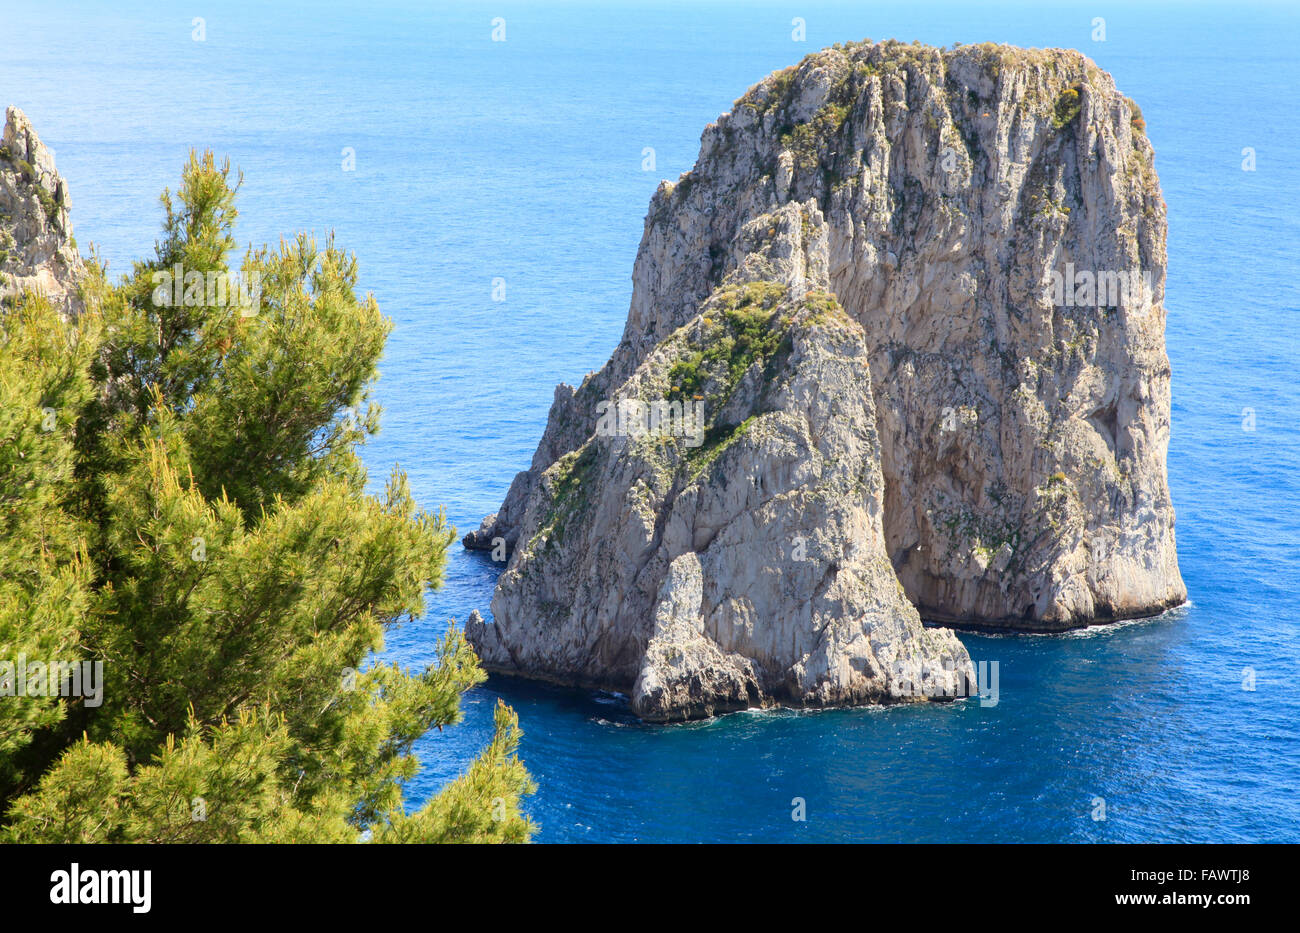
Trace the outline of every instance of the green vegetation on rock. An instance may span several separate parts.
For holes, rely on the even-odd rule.
[[[1146,126],[1143,114],[1141,108],[1135,101],[1130,98],[1125,98],[1130,110],[1130,124],[1134,131],[1145,135]]]
[[[827,141],[838,135],[846,120],[851,109],[848,104],[830,103],[821,108],[810,122],[797,125],[780,137],[780,145],[792,153],[796,167],[806,171],[816,168],[820,163]]]
[[[703,474],[729,446],[745,435],[753,424],[757,416],[750,416],[738,425],[715,424],[706,431],[703,444],[697,448],[686,448],[686,460],[692,480]]]
[[[1052,120],[1053,126],[1057,129],[1061,129],[1073,121],[1081,111],[1081,103],[1080,90],[1077,86],[1064,89],[1055,102]]]
[[[701,393],[710,379],[717,380],[725,392],[733,388],[756,360],[766,361],[778,348],[785,331],[776,319],[778,306],[788,293],[785,286],[772,282],[755,282],[719,290],[703,318],[706,329],[702,348],[689,351],[670,368],[669,375],[673,399],[692,399]]]
[[[588,442],[584,446],[561,457],[547,471],[551,484],[552,496],[544,519],[531,540],[550,545],[563,542],[565,530],[570,521],[585,510],[591,475],[598,453],[596,443]]]

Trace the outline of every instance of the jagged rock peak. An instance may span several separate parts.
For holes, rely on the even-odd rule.
[[[0,140],[0,300],[27,291],[43,294],[68,314],[76,314],[82,305],[76,287],[85,270],[72,236],[69,214],[70,202],[66,184],[55,168],[54,156],[40,140],[27,117],[19,108],[7,107],[3,136]]]

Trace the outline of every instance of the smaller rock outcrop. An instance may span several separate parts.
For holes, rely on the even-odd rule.
[[[27,117],[17,107],[8,107],[0,147],[0,301],[25,291],[42,294],[67,314],[79,313],[81,306],[77,285],[85,270],[71,234],[67,186],[55,167],[54,157],[41,142]]]
[[[924,628],[895,575],[885,548],[879,447],[864,333],[828,293],[816,292],[797,298],[783,282],[743,280],[743,272],[708,300],[702,314],[658,346],[604,406],[595,431],[585,444],[544,470],[523,515],[521,541],[495,590],[492,624],[474,614],[466,632],[490,670],[628,692],[634,712],[651,721],[693,719],[738,709],[776,705],[820,707],[949,698],[969,692],[975,676],[968,654],[951,630]],[[774,271],[760,262],[750,272]]]

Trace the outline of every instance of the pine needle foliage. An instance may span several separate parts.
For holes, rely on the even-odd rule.
[[[163,230],[152,255],[114,285],[98,263],[82,287],[87,312],[67,321],[39,296],[25,295],[0,308],[0,661],[103,662],[103,697],[25,695],[0,666],[0,841],[23,842],[525,842],[533,831],[519,804],[535,788],[517,755],[521,734],[515,713],[498,704],[492,741],[462,775],[413,813],[404,805],[403,784],[416,774],[415,741],[460,720],[460,695],[486,676],[454,623],[439,645],[436,663],[420,673],[368,662],[388,628],[421,615],[426,588],[439,586],[455,529],[414,502],[405,475],[395,469],[381,494],[370,495],[358,448],[378,430],[379,412],[369,395],[390,326],[371,296],[358,294],[358,261],[333,243],[302,236],[246,253],[231,279],[240,177],[207,153],[190,155],[177,192],[162,194]]]

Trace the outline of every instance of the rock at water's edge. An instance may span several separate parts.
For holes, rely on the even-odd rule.
[[[864,334],[827,293],[794,298],[785,284],[734,277],[705,304],[704,313],[659,345],[613,396],[606,422],[578,449],[542,471],[522,519],[520,542],[492,599],[493,623],[467,626],[467,634],[489,669],[626,692],[637,715],[659,721],[698,718],[738,709],[776,705],[821,707],[950,698],[973,691],[974,672],[966,650],[950,631],[926,629],[901,589],[884,547],[880,454]],[[677,434],[643,431],[637,419],[654,399],[664,400],[670,417],[702,417]],[[625,412],[623,426],[608,416]]]

